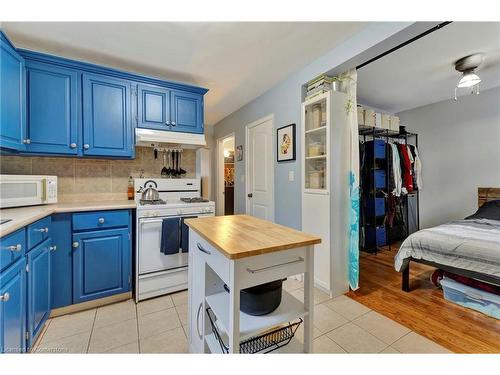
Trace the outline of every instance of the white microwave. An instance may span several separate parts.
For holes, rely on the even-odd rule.
[[[57,203],[57,176],[16,175],[1,174],[0,177],[0,208],[17,207],[46,204]]]

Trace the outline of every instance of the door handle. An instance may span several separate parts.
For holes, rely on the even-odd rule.
[[[77,144],[75,143],[71,143],[70,146],[71,149],[75,149],[77,146]]]
[[[14,245],[3,247],[2,246],[2,250],[14,251],[18,252],[21,251],[22,247],[21,243],[16,245]]]
[[[6,292],[2,295],[0,295],[0,301],[6,302],[9,301],[10,297],[10,294],[7,292]]]
[[[202,308],[203,302],[200,303],[197,313],[196,324],[196,326],[197,332],[200,339],[202,338],[202,335],[199,328],[199,321],[200,313]]]
[[[45,233],[48,233],[49,230],[48,227],[44,227],[46,228],[34,229],[35,232]]]
[[[86,151],[87,150],[90,148],[90,145],[88,144],[84,144],[83,147]]]
[[[252,198],[253,197],[253,193],[249,193],[248,195],[247,193],[248,198]]]
[[[102,217],[98,219],[98,223],[100,224],[103,224],[105,221],[106,220]]]
[[[176,126],[176,122],[174,121],[171,122],[172,126]]]
[[[74,248],[78,248],[79,246],[79,242],[76,241],[72,243],[72,247]]]
[[[197,246],[199,250],[208,255],[212,254],[211,253],[211,252],[205,249],[200,245],[202,244],[197,243]]]
[[[50,246],[49,249],[51,251],[56,251],[57,250],[57,246],[55,244],[54,246]]]
[[[296,260],[295,260],[279,264],[269,266],[257,269],[253,269],[247,268],[247,272],[252,273],[252,274],[261,272],[280,267],[293,264],[298,263],[304,262],[304,258],[300,257]]]

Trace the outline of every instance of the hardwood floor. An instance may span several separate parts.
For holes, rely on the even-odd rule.
[[[350,297],[372,309],[396,321],[414,331],[457,353],[500,353],[500,321],[475,311],[454,304],[445,300],[442,291],[434,286],[430,281],[430,276],[434,268],[412,262],[410,270],[410,292],[402,292],[401,287],[401,274],[395,271],[393,259],[398,249],[393,246],[392,251],[385,249],[376,255],[360,252],[360,288],[356,291],[347,293]]]

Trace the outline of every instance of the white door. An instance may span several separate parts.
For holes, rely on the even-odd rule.
[[[247,185],[247,197],[246,212],[250,215],[267,220],[274,221],[274,170],[273,141],[273,119],[271,115],[247,126],[247,153],[246,157],[247,163],[246,171]]]

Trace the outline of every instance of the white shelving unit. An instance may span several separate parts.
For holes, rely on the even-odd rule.
[[[347,256],[348,211],[346,206],[348,190],[348,179],[345,166],[349,158],[347,146],[349,142],[348,126],[346,109],[347,95],[340,92],[326,92],[302,103],[302,156],[302,230],[322,237],[322,243],[315,248],[314,271],[315,285],[334,297],[348,291]]]

